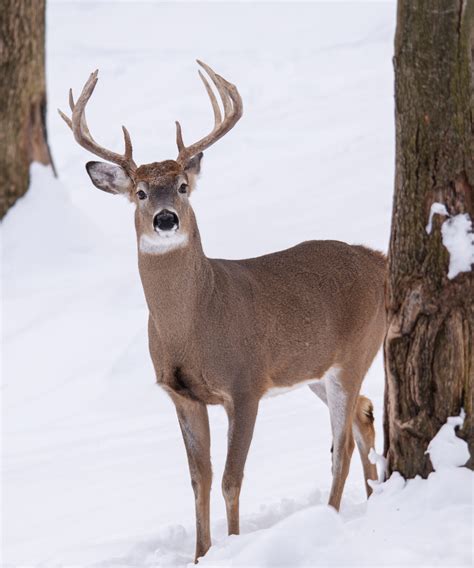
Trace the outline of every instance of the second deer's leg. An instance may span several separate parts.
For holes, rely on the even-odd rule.
[[[364,474],[367,496],[371,496],[372,490],[368,483],[368,480],[377,480],[377,471],[376,466],[369,461],[368,455],[371,448],[375,448],[375,433],[373,411],[373,406],[371,401],[364,396],[359,396],[354,416],[353,431],[354,436],[361,458]]]
[[[196,527],[196,544],[195,561],[206,553],[211,546],[210,529],[210,494],[212,478],[212,473],[210,455],[210,435],[207,408],[203,403],[189,400],[174,400],[187,454],[192,485],[195,497]]]
[[[359,389],[354,387],[354,383],[351,384],[345,371],[341,370],[338,376],[331,377],[326,384],[326,393],[329,410],[333,438],[332,469],[333,479],[328,504],[339,510],[343,490],[349,470],[350,462],[354,447],[352,428],[355,406]]]
[[[227,460],[222,481],[222,489],[226,505],[228,528],[228,534],[239,534],[239,499],[245,464],[253,434],[258,408],[258,398],[236,397],[226,408],[229,420]]]

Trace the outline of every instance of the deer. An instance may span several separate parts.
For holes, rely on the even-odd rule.
[[[200,173],[203,153],[232,129],[243,115],[243,102],[236,87],[198,59],[199,73],[213,110],[214,126],[208,135],[186,147],[180,123],[176,122],[177,158],[136,166],[129,131],[123,126],[124,154],[118,154],[101,146],[91,136],[84,111],[98,81],[98,70],[91,74],[76,102],[70,89],[69,95],[70,117],[58,110],[79,145],[104,161],[89,161],[85,167],[94,186],[107,193],[124,195],[134,204],[139,272],[148,309],[148,342],[157,382],[168,393],[175,406],[187,456],[195,504],[196,537],[195,562],[211,547],[210,518],[211,465],[208,405],[222,405],[228,417],[227,456],[222,481],[229,534],[239,534],[239,501],[245,466],[261,398],[267,395],[305,384],[328,406],[332,438],[332,480],[328,504],[338,511],[354,448],[358,447],[363,468],[367,496],[371,493],[370,480],[377,480],[376,466],[369,461],[369,450],[375,446],[373,404],[360,394],[361,384],[383,340],[386,330],[384,291],[386,260],[382,252],[334,240],[307,241],[286,250],[244,260],[209,259],[204,252],[196,219],[190,200]]]

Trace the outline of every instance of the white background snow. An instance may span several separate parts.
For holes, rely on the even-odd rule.
[[[155,384],[147,349],[147,313],[137,271],[132,206],[92,187],[83,165],[92,158],[78,146],[54,109],[67,109],[68,87],[78,93],[92,69],[101,69],[88,116],[93,135],[104,145],[121,150],[121,123],[130,129],[138,162],[175,158],[174,120],[180,119],[187,142],[204,134],[212,125],[212,111],[197,75],[196,56],[239,86],[245,105],[244,117],[230,134],[206,153],[200,183],[193,200],[207,255],[234,258],[253,256],[287,247],[303,240],[333,238],[386,250],[389,232],[394,160],[392,47],[395,21],[394,3],[108,3],[51,1],[48,6],[47,63],[50,143],[60,177],[56,181],[45,167],[33,166],[31,189],[3,222],[3,375],[2,404],[3,566],[183,566],[192,561],[194,542],[194,505],[183,444],[171,401]],[[330,437],[327,410],[308,388],[262,402],[247,466],[241,502],[242,536],[227,538],[220,482],[225,457],[226,419],[222,408],[210,408],[214,473],[212,500],[213,547],[202,564],[216,566],[469,565],[472,560],[472,474],[450,462],[427,481],[405,481],[396,475],[366,504],[358,455],[354,457],[339,516],[325,506],[330,484]],[[382,449],[383,369],[378,356],[362,389],[375,403],[379,453]],[[452,430],[438,444],[453,442]]]

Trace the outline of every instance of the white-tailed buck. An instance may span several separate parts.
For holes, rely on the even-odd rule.
[[[211,482],[210,441],[207,404],[222,404],[229,418],[228,452],[222,484],[227,513],[229,534],[239,534],[239,498],[245,465],[260,400],[269,391],[306,383],[328,405],[333,439],[332,468],[333,478],[328,503],[338,510],[354,446],[354,437],[360,452],[368,494],[370,490],[367,480],[376,478],[375,466],[368,461],[368,453],[375,440],[371,402],[359,394],[362,381],[383,339],[386,323],[384,303],[385,260],[382,254],[360,246],[353,246],[337,241],[309,241],[280,252],[246,260],[207,259],[202,249],[199,231],[190,201],[200,169],[203,152],[232,129],[243,114],[242,100],[236,88],[202,62],[198,62],[210,78],[222,101],[223,116],[213,90],[204,75],[199,73],[212,103],[215,125],[211,133],[188,147],[184,145],[180,125],[176,122],[178,154],[176,159],[137,166],[133,159],[130,136],[124,126],[125,152],[118,154],[102,147],[92,137],[85,118],[85,107],[97,83],[97,71],[91,75],[76,103],[70,93],[71,120],[59,111],[80,145],[110,163],[90,162],[85,167],[94,185],[109,193],[126,195],[136,206],[135,216],[139,269],[149,311],[149,346],[158,382],[169,394],[175,405],[187,453],[196,509],[196,561],[211,545],[209,511]]]

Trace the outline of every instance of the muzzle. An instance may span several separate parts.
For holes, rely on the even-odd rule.
[[[153,224],[155,231],[166,231],[177,230],[179,226],[179,220],[177,215],[172,211],[165,209],[163,209],[155,215],[153,220]]]

